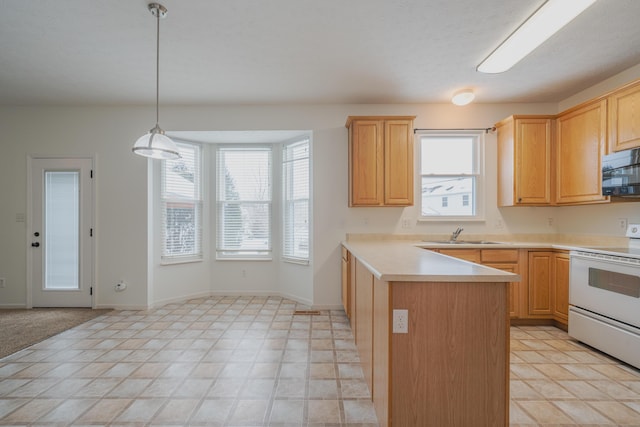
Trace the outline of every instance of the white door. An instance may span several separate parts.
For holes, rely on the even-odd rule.
[[[93,247],[91,240],[92,236],[92,187],[91,178],[92,160],[84,158],[63,159],[59,158],[34,158],[31,162],[31,183],[30,246],[31,306],[36,307],[92,307]]]

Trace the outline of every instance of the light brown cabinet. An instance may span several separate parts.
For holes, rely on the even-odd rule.
[[[361,262],[356,259],[354,260],[355,270],[355,293],[356,297],[355,314],[356,320],[355,339],[364,376],[370,391],[373,393],[373,290],[374,276]]]
[[[567,251],[529,251],[528,270],[528,317],[539,319],[552,319],[556,325],[566,328],[568,324],[569,292],[569,275],[570,259]]]
[[[553,251],[530,251],[528,257],[528,315],[531,317],[551,317],[553,313],[552,292],[551,288],[553,277]]]
[[[509,287],[509,314],[511,319],[517,319],[517,324],[527,324],[527,319],[533,319],[537,322],[542,321],[567,326],[568,322],[569,255],[566,251],[550,250],[504,249],[475,249],[471,248],[431,249],[440,253],[506,271],[521,275],[521,282],[510,282]]]
[[[520,250],[516,249],[484,249],[480,251],[480,258],[481,264],[494,268],[518,274],[521,272],[519,258]],[[509,282],[509,314],[510,318],[517,318],[521,316],[522,282]]]
[[[552,137],[554,121],[554,116],[511,116],[496,124],[498,149],[498,206],[550,205],[553,201]]]
[[[553,297],[553,312],[554,320],[568,326],[569,297],[569,280],[570,260],[568,252],[555,252],[553,260],[554,264],[553,287],[552,285]]]
[[[516,249],[445,249],[433,250],[442,254],[484,265],[494,268],[518,274],[521,272],[520,263],[520,250]],[[517,318],[522,316],[523,282],[509,282],[509,314],[510,318]]]
[[[414,162],[413,121],[416,116],[348,116],[346,125],[349,137],[349,206],[412,206],[414,198]]]
[[[350,320],[355,321],[356,343],[366,382],[370,390],[378,421],[380,426],[408,427],[433,425],[480,426],[508,426],[509,326],[506,310],[508,288],[505,283],[483,282],[388,282],[377,279],[357,256],[351,255],[351,269],[354,279],[351,286],[355,289],[355,309]],[[408,311],[408,333],[392,333],[393,309],[402,309]]]
[[[605,151],[606,137],[606,100],[598,100],[580,106],[562,113],[557,117],[556,148],[555,160],[556,164],[556,204],[575,204],[608,202],[609,198],[602,195],[601,160]]]
[[[608,100],[608,119],[609,141],[609,152],[613,152],[633,148],[640,147],[640,80],[629,85],[623,87],[609,95]]]

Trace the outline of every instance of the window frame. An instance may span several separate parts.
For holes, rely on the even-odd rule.
[[[194,148],[196,152],[194,163],[194,169],[197,174],[197,195],[193,199],[183,198],[169,198],[165,196],[166,180],[166,168],[167,162],[174,162],[178,160],[162,160],[160,163],[160,184],[159,188],[160,224],[160,261],[161,265],[177,264],[195,262],[200,262],[204,260],[204,233],[203,229],[204,225],[205,210],[204,189],[204,148],[202,144],[184,141],[175,140],[177,147],[186,146]],[[168,203],[187,204],[193,204],[195,219],[194,229],[195,236],[194,240],[195,244],[195,250],[191,253],[183,255],[178,255],[166,254],[167,247],[166,242],[167,231],[166,222],[167,216],[166,211]]]
[[[215,246],[215,256],[216,260],[237,260],[270,261],[273,259],[273,242],[274,220],[273,212],[274,194],[274,154],[275,150],[272,144],[237,144],[216,144],[215,151],[215,168],[216,172],[215,203],[216,220],[215,229],[216,231],[214,240]],[[234,251],[221,247],[221,242],[224,235],[222,231],[223,221],[223,215],[221,214],[222,204],[229,201],[220,200],[220,189],[222,184],[221,175],[222,160],[219,154],[223,151],[264,151],[269,153],[269,164],[267,169],[269,181],[269,197],[268,201],[255,200],[241,200],[238,205],[249,204],[262,204],[266,203],[268,206],[268,249],[262,250],[252,251],[248,249],[241,249]]]
[[[485,221],[485,204],[484,200],[486,175],[485,164],[485,130],[444,130],[429,130],[417,131],[415,136],[418,154],[416,181],[417,197],[419,201],[419,222],[459,222],[464,221],[468,222],[481,221]],[[474,215],[438,215],[426,216],[422,214],[423,210],[422,181],[423,177],[475,177],[475,183],[472,195],[472,199],[475,203],[475,211]],[[475,173],[469,174],[423,174],[422,167],[422,156],[423,138],[436,137],[463,137],[466,136],[474,139],[473,150],[473,160]]]
[[[281,147],[281,162],[280,160],[282,188],[281,193],[282,206],[281,239],[282,260],[286,262],[309,265],[311,252],[310,230],[311,222],[311,188],[310,184],[311,178],[311,142],[310,137],[305,137],[289,142],[283,143]],[[287,250],[287,244],[289,240],[296,237],[291,237],[287,234],[290,229],[295,228],[295,217],[292,218],[294,225],[288,223],[289,219],[288,212],[290,212],[289,205],[294,205],[301,202],[306,202],[306,217],[307,231],[306,229],[307,251],[306,256],[297,256],[294,250],[291,254]],[[287,184],[294,185],[288,181],[289,175],[285,170],[288,165],[292,165],[301,161],[306,161],[307,186],[307,198],[290,199],[287,190]],[[307,156],[304,158],[300,158],[289,160],[285,159],[287,148],[292,146],[306,144]],[[292,179],[296,175],[291,175]]]

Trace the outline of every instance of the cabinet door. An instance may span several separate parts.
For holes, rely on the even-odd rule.
[[[387,205],[406,206],[413,205],[414,193],[414,186],[413,161],[414,157],[413,128],[411,120],[385,120],[384,125],[384,168],[385,172],[384,177],[385,182],[384,203]]]
[[[556,203],[561,204],[570,204],[593,203],[608,201],[607,197],[602,196],[601,175],[601,159],[604,152],[606,137],[606,101],[598,101],[560,115],[557,120],[556,180]]]
[[[378,206],[384,203],[384,167],[383,122],[378,120],[357,120],[352,123],[350,130],[349,150],[350,154],[350,165],[352,169],[350,175],[350,206]]]
[[[547,205],[553,203],[552,143],[552,131],[555,120],[552,116],[511,116],[497,124],[498,162],[498,206],[535,205]]]
[[[543,315],[548,318],[553,314],[553,310],[552,291],[551,287],[553,278],[553,252],[544,251],[536,252],[529,252],[528,267],[528,315],[533,316]]]
[[[551,182],[552,175],[551,166],[551,152],[552,148],[551,141],[551,119],[520,118],[515,120],[515,152],[516,156],[515,165],[516,205],[536,205],[552,203],[551,193],[552,189]]]
[[[373,304],[373,285],[374,277],[363,264],[356,259],[355,261],[356,275],[355,285],[356,289],[356,343],[365,379],[371,393],[373,394]]]
[[[566,325],[568,322],[568,314],[569,304],[568,300],[569,294],[569,273],[570,261],[569,254],[565,253],[554,253],[554,264],[553,298],[554,300],[553,309],[554,319]]]
[[[633,85],[615,92],[608,99],[608,118],[609,140],[609,151],[619,151],[640,146],[640,82]]]

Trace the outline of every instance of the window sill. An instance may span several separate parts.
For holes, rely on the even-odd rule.
[[[282,260],[283,262],[287,263],[300,265],[307,266],[311,263],[310,262],[308,259],[301,259],[289,258],[283,257]]]
[[[202,258],[185,258],[183,259],[163,259],[160,261],[160,265],[163,266],[168,266],[175,265],[193,263],[202,262],[205,260]]]
[[[273,261],[272,257],[264,258],[242,257],[222,257],[216,256],[216,261],[259,261],[257,262]]]

